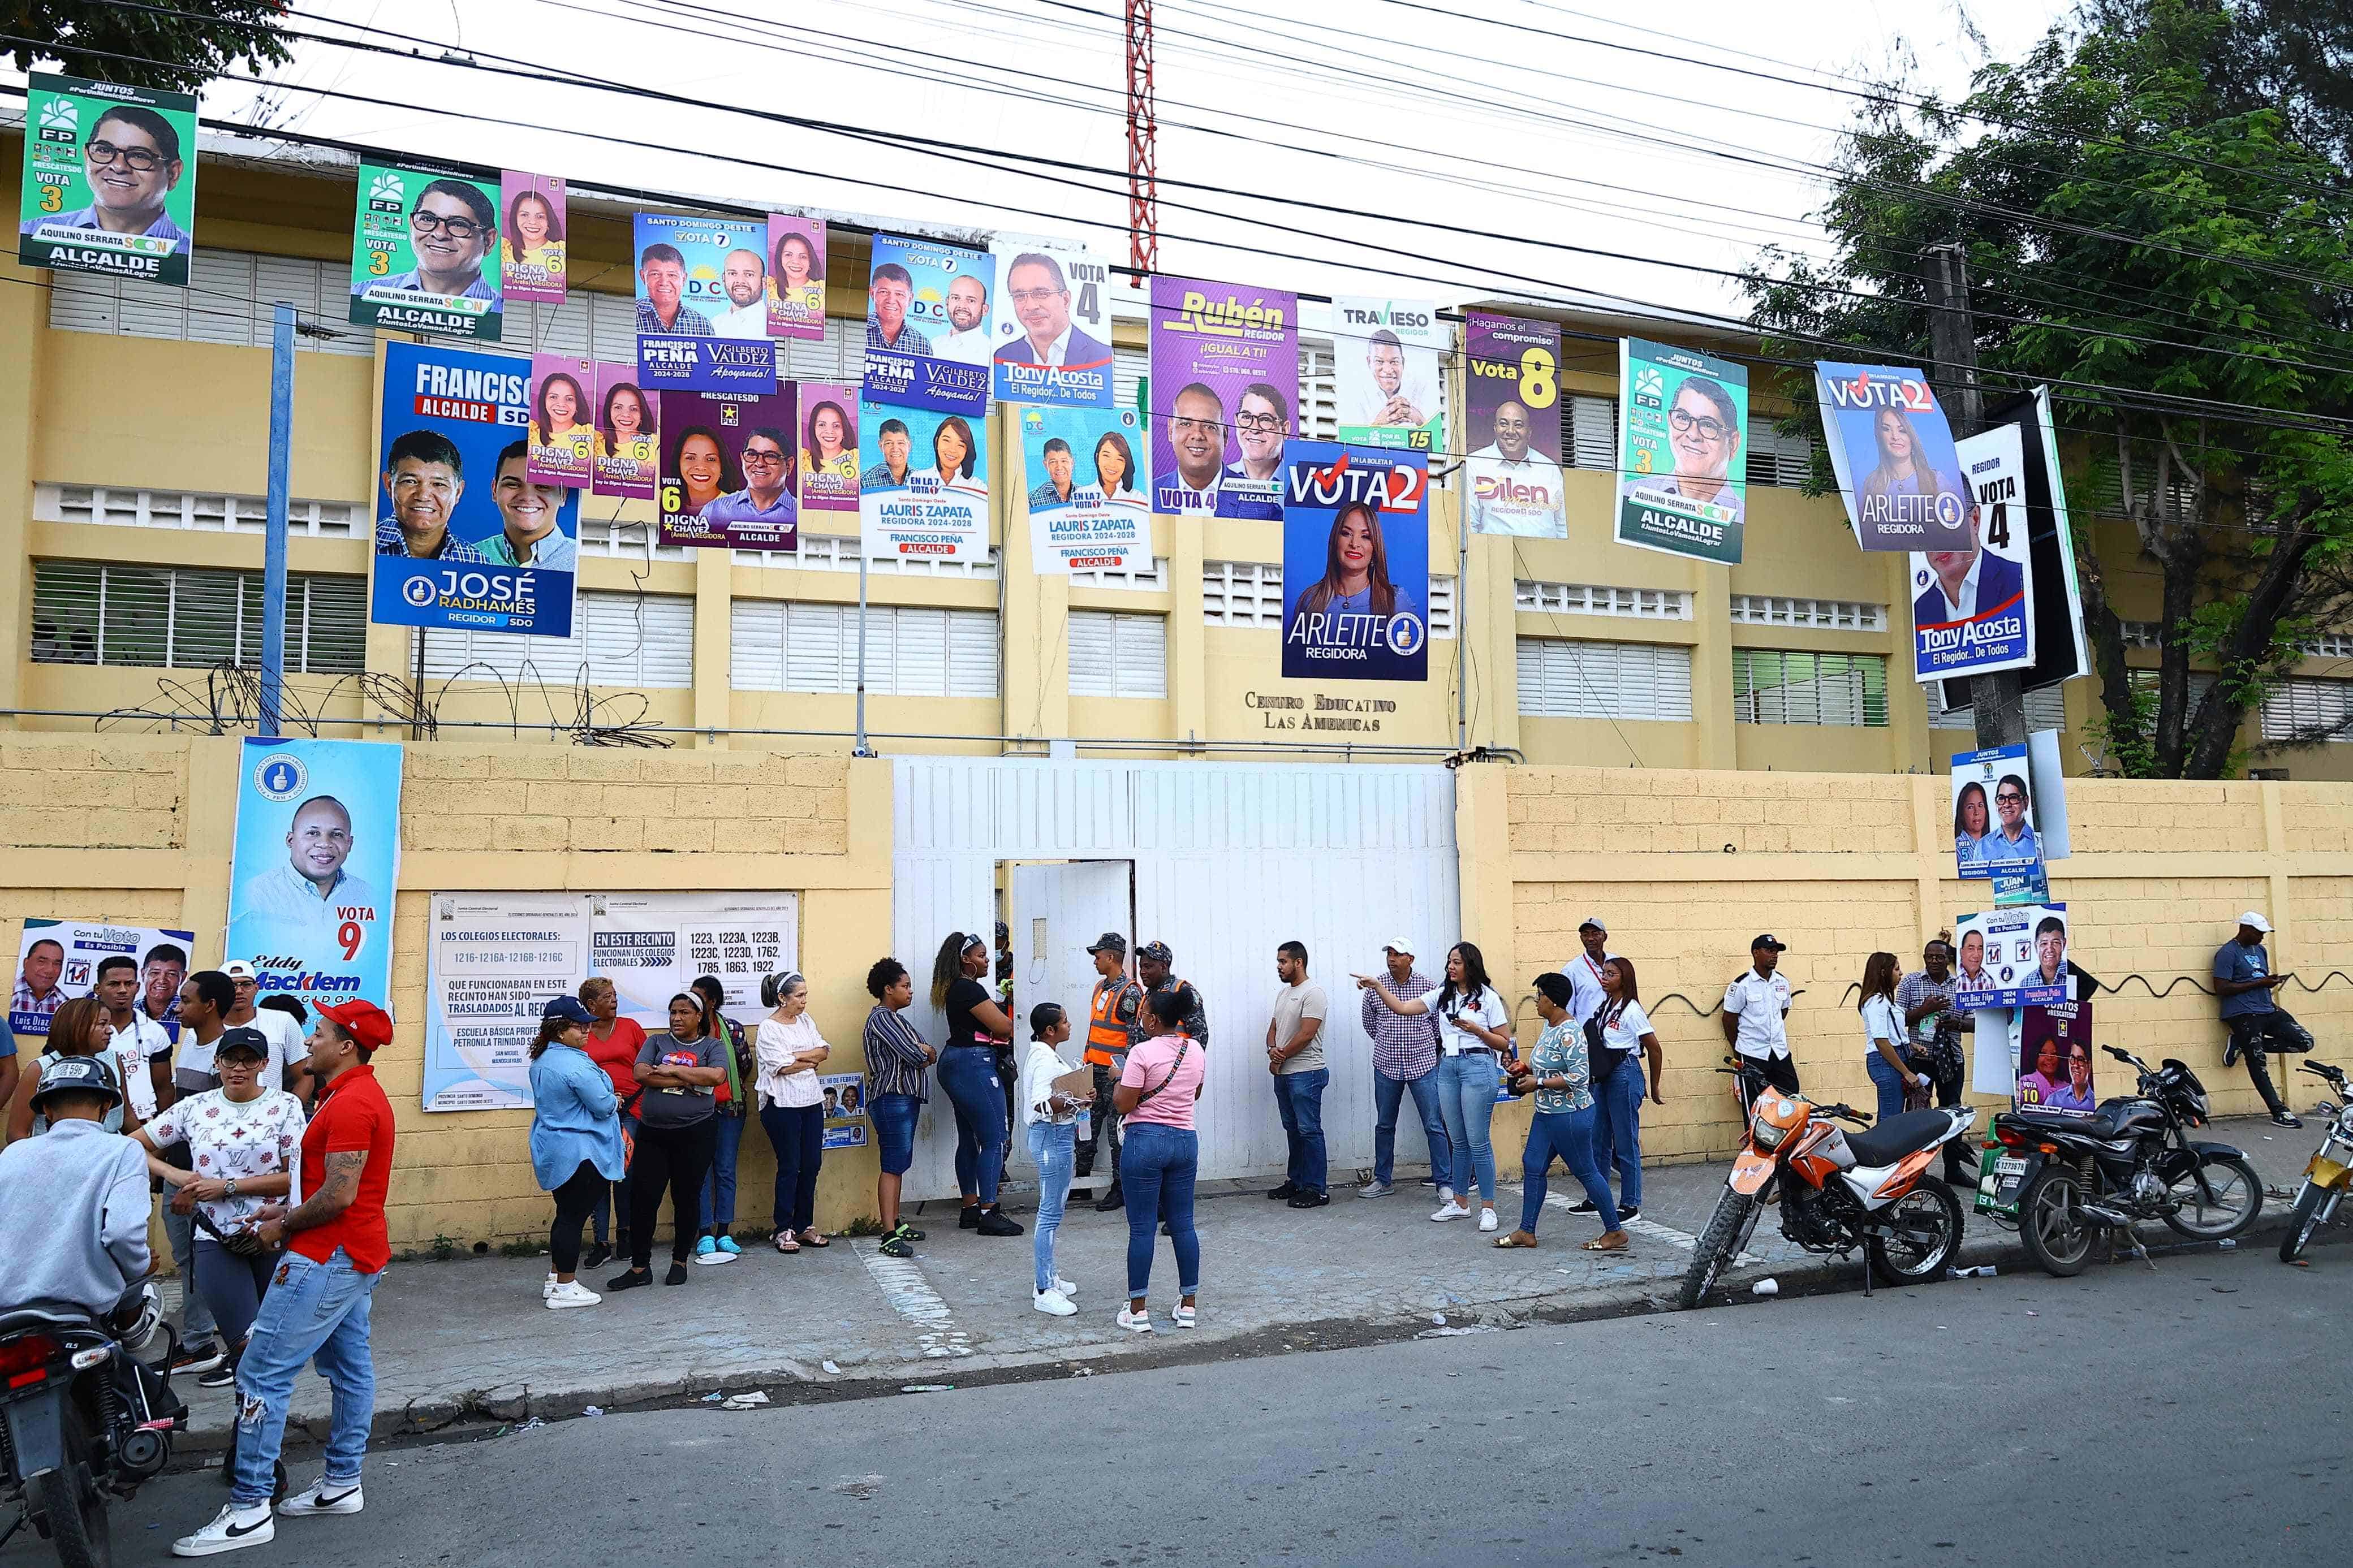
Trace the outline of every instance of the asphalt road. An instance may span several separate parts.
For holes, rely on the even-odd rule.
[[[1602,1322],[767,1411],[681,1410],[580,1419],[489,1440],[390,1449],[371,1457],[363,1517],[280,1521],[274,1543],[236,1554],[238,1562],[340,1565],[771,1560],[816,1564],[1294,1564],[2110,1563],[2344,1563],[2353,1396],[2353,1248],[2327,1247],[2311,1269],[2283,1268],[2267,1248],[2178,1257],[2058,1281],[2034,1274]],[[214,1474],[182,1474],[151,1487],[116,1514],[117,1563],[166,1563],[170,1537],[206,1517],[224,1495]],[[46,1561],[22,1536],[0,1553],[0,1568]]]

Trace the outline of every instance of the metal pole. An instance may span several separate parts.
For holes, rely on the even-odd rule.
[[[1458,653],[1457,684],[1458,689],[1458,753],[1468,752],[1468,641],[1472,618],[1468,614],[1469,531],[1467,519],[1467,483],[1458,489],[1458,572],[1454,599],[1454,629]]]
[[[290,432],[295,322],[295,307],[283,300],[275,305],[267,502],[259,733],[265,739],[278,738],[283,705],[283,655],[285,639]]]
[[[866,691],[868,581],[868,558],[862,537],[859,540],[859,599],[855,714],[856,737],[853,756],[872,757],[877,754],[870,744],[866,725]]]

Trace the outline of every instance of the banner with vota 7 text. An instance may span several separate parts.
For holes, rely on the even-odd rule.
[[[248,740],[242,742],[225,957],[252,963],[262,995],[280,992],[337,1002],[361,996],[390,1010],[391,937],[399,856],[402,747],[396,743],[331,740]]]
[[[1945,412],[1922,371],[1909,367],[1816,362],[1818,405],[1832,464],[1859,544],[1867,552],[1946,550],[1963,536],[1969,500]]]
[[[24,266],[99,273],[165,285],[187,284],[195,222],[196,100],[193,95],[35,73],[28,77],[18,260]]]

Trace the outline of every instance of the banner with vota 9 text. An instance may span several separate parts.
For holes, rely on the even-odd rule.
[[[363,163],[359,167],[348,318],[353,324],[494,342],[501,338],[503,300],[500,252],[499,185],[445,170]]]
[[[1472,531],[1528,537],[1566,537],[1559,369],[1561,335],[1558,324],[1472,312],[1464,319],[1467,385],[1465,432],[1468,521]]]
[[[282,993],[338,1002],[361,996],[390,1010],[389,984],[395,891],[398,874],[403,752],[398,743],[331,740],[248,740],[242,744],[225,957],[252,963],[261,995]]]
[[[1865,552],[1911,552],[1947,548],[1963,535],[1969,500],[1945,413],[1924,373],[1910,367],[1816,362],[1816,388],[1825,440],[1857,540]]]
[[[1620,442],[1616,538],[1620,543],[1727,565],[1740,564],[1744,543],[1748,382],[1746,367],[1691,350],[1632,339],[1620,340]]]
[[[1429,531],[1427,457],[1421,454],[1293,439],[1285,448],[1282,678],[1422,682],[1428,679]]]
[[[197,99],[187,94],[36,73],[28,77],[18,259],[23,266],[91,272],[164,285],[186,286],[192,249],[197,162],[195,156]]]

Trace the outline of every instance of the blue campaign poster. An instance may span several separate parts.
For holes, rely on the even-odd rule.
[[[398,872],[402,749],[398,743],[331,740],[247,740],[242,747],[225,957],[253,963],[262,995],[280,992],[339,1001],[363,996],[388,1009],[393,900]]]
[[[1284,607],[1282,675],[1286,679],[1421,681],[1428,679],[1429,530],[1427,455],[1420,453],[1293,439],[1283,447]]]
[[[763,395],[776,391],[775,343],[767,337],[766,219],[738,220],[640,213],[633,218],[638,382],[647,388]]]
[[[995,259],[989,253],[939,242],[877,234],[872,242],[863,394],[867,399],[943,413],[976,416],[986,413],[991,387],[994,346],[990,329],[996,289]]]

